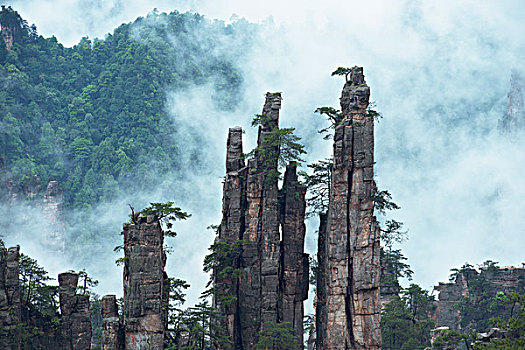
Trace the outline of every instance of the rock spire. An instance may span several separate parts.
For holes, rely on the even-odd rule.
[[[362,67],[353,67],[340,97],[342,119],[335,128],[334,143],[334,161],[325,236],[320,242],[320,273],[325,276],[323,284],[318,286],[318,293],[321,297],[318,315],[322,321],[318,323],[317,336],[318,348],[323,350],[360,349],[381,349],[379,288],[380,276],[380,232],[373,213],[375,188],[373,167],[374,163],[374,118],[367,113],[370,91],[365,81]]]

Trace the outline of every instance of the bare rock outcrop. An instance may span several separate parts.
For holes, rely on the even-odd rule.
[[[322,349],[381,349],[379,288],[380,278],[380,253],[379,230],[373,213],[375,186],[373,177],[374,151],[374,118],[367,113],[370,90],[364,79],[363,68],[354,67],[343,89],[341,99],[342,119],[335,128],[334,145],[334,160],[330,200],[327,220],[326,241],[321,248],[325,264],[320,268],[326,279],[324,286],[318,286],[326,296],[325,304],[320,312],[325,322],[321,324],[317,337]]]
[[[125,349],[150,350],[163,349],[167,317],[166,303],[167,293],[166,287],[167,277],[165,270],[166,256],[163,250],[164,236],[159,219],[152,215],[145,217],[138,213],[133,216],[132,224],[125,224],[123,229],[124,237],[124,317]]]
[[[521,267],[492,267],[488,268],[481,268],[479,272],[473,269],[469,270],[468,273],[458,273],[453,281],[449,283],[440,283],[433,289],[438,292],[438,299],[435,303],[436,307],[433,317],[437,327],[447,327],[452,330],[457,331],[464,329],[465,325],[462,328],[462,315],[456,306],[463,296],[469,295],[474,298],[496,297],[497,293],[502,292],[506,294],[513,292],[522,294],[525,293],[525,268]],[[483,290],[484,295],[476,295],[477,290],[472,287],[478,288],[482,283],[484,287]],[[466,327],[474,326],[476,325],[466,325]],[[484,331],[484,329],[478,329],[478,331]]]
[[[92,333],[90,307],[89,295],[81,295],[76,293],[79,276],[79,274],[71,271],[59,274],[58,278],[59,286],[59,296],[62,325],[62,348],[65,350],[85,350],[90,349]]]

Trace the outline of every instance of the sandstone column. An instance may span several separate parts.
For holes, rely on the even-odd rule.
[[[255,344],[257,333],[265,322],[278,322],[279,257],[280,247],[278,193],[276,172],[277,168],[277,158],[269,156],[269,152],[258,152],[248,163],[247,185],[246,192],[245,231],[242,239],[249,243],[243,247],[243,274],[240,284],[239,297],[242,307],[240,311],[240,319],[242,343],[244,349],[253,349]],[[279,121],[279,112],[281,105],[281,93],[271,93],[267,92],[262,114],[262,123],[259,127],[258,140],[258,146],[265,147],[265,140],[273,129],[278,127]],[[270,148],[265,149],[276,154],[279,150]]]
[[[164,235],[158,218],[152,215],[144,217],[137,213],[134,217],[131,224],[125,224],[123,229],[124,237],[124,318],[125,348],[137,350],[152,350],[163,349],[164,335],[166,324],[166,296],[165,285],[166,275],[164,271],[166,259],[163,249]]]
[[[229,129],[227,145],[226,168],[226,176],[224,181],[223,192],[222,220],[217,240],[229,243],[233,243],[241,239],[243,234],[245,225],[244,220],[244,215],[246,199],[245,194],[246,188],[245,188],[247,169],[244,164],[242,141],[242,128],[238,127],[234,127]],[[224,317],[217,320],[218,325],[218,329],[226,331],[233,346],[217,345],[218,349],[235,349],[240,343],[240,330],[238,313],[238,278],[233,277],[221,278],[218,276],[214,276],[214,282],[216,293],[214,296],[214,305]],[[235,269],[240,268],[240,261],[238,260],[232,262]],[[229,298],[228,302],[224,301],[224,297]],[[236,300],[231,300],[232,296]]]
[[[367,114],[370,90],[365,81],[362,68],[354,67],[343,89],[341,99],[342,120],[336,126],[334,140],[334,161],[331,194],[328,214],[326,244],[325,248],[326,266],[322,268],[326,274],[326,308],[323,312],[326,316],[326,323],[319,332],[324,344],[323,349],[379,349],[381,345],[380,326],[380,304],[379,299],[380,259],[379,230],[373,213],[375,185],[373,179],[374,147],[374,118]]]
[[[304,221],[306,208],[305,196],[306,192],[306,187],[299,184],[297,174],[297,164],[289,164],[286,169],[282,191],[281,208],[282,232],[281,267],[280,285],[282,296],[281,315],[280,320],[283,322],[289,322],[294,329],[294,334],[303,345],[303,320],[304,312],[303,301],[307,299],[308,295],[309,281],[309,271],[308,254],[304,254],[304,243],[306,230]]]
[[[102,315],[103,319],[102,340],[102,350],[120,350],[121,348],[120,339],[121,327],[118,313],[118,309],[115,295],[107,295],[102,298]]]
[[[269,135],[279,124],[279,111],[281,107],[281,93],[266,93],[266,101],[262,113],[264,120],[259,129],[259,136],[258,145],[272,151],[258,154],[258,170],[262,175],[262,202],[259,220],[260,244],[261,305],[261,328],[265,322],[278,322],[278,299],[280,256],[280,243],[279,220],[280,212],[278,194],[277,157],[271,155],[279,152],[278,147],[269,144],[267,140]]]
[[[92,334],[89,295],[80,295],[76,294],[76,290],[79,277],[78,273],[71,271],[59,274],[58,278],[59,286],[59,296],[62,325],[63,350],[86,350],[91,348],[91,338]]]

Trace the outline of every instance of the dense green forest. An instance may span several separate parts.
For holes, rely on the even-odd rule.
[[[242,52],[243,47],[227,47],[228,38],[248,34],[251,30],[246,22],[226,25],[222,22],[208,20],[198,14],[173,12],[169,14],[152,13],[131,23],[122,25],[103,39],[84,38],[72,48],[63,47],[54,37],[46,38],[38,35],[35,26],[30,26],[14,11],[9,9],[1,14],[0,23],[14,27],[14,43],[10,50],[6,50],[4,42],[0,43],[0,77],[3,87],[0,93],[0,159],[2,182],[12,180],[13,187],[11,191],[22,196],[32,195],[37,182],[44,184],[49,180],[57,180],[63,190],[65,208],[87,209],[97,202],[112,198],[123,189],[133,185],[134,191],[151,190],[181,168],[181,149],[177,147],[177,119],[166,109],[166,95],[168,91],[178,91],[195,85],[212,84],[214,89],[213,99],[218,109],[233,110],[242,88],[242,75],[235,65],[222,52]],[[194,164],[198,167],[199,153],[193,152]],[[236,40],[248,44],[248,39]],[[242,25],[242,33],[235,28]]]

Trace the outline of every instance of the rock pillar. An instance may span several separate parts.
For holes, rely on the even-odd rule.
[[[266,100],[262,113],[263,122],[259,129],[259,136],[258,145],[262,148],[257,156],[257,174],[262,176],[262,194],[260,210],[258,218],[258,228],[260,240],[260,254],[261,306],[260,311],[262,327],[266,321],[276,323],[278,319],[278,304],[280,239],[279,224],[279,216],[280,212],[278,195],[277,158],[273,155],[279,152],[278,147],[270,144],[267,139],[274,128],[278,128],[279,120],[279,111],[281,107],[281,93],[267,93]]]
[[[121,327],[118,313],[118,309],[115,295],[107,295],[102,298],[102,308],[103,326],[102,333],[102,350],[121,350]]]
[[[337,349],[379,349],[381,345],[379,288],[380,276],[380,254],[379,229],[373,214],[375,186],[373,178],[374,150],[374,118],[367,113],[370,90],[365,81],[362,68],[354,67],[342,91],[341,102],[342,118],[336,127],[334,139],[334,159],[331,194],[328,213],[325,251],[326,263],[322,269],[326,275],[326,307],[323,311],[326,322],[319,331],[326,350]]]
[[[90,349],[92,332],[89,295],[80,295],[76,294],[76,290],[78,282],[79,276],[76,272],[65,272],[58,275],[59,289],[59,298],[62,323],[63,350],[85,350]]]
[[[307,299],[309,286],[308,255],[304,253],[304,243],[306,230],[304,221],[305,219],[306,203],[305,199],[306,187],[300,184],[297,175],[297,168],[296,164],[289,164],[286,169],[283,186],[281,193],[281,211],[282,233],[281,260],[281,270],[280,283],[282,303],[280,320],[283,322],[289,322],[294,330],[294,334],[299,340],[302,345],[303,341],[303,322],[304,310],[303,301]]]
[[[245,196],[246,187],[245,189],[247,169],[244,163],[242,143],[242,128],[238,127],[234,127],[229,129],[227,145],[226,168],[226,175],[223,188],[223,200],[222,211],[223,217],[220,228],[218,237],[218,241],[226,242],[231,244],[242,238],[245,226],[244,215],[246,199]],[[238,285],[239,281],[237,277],[233,276],[224,277],[214,276],[214,284],[217,292],[214,297],[214,305],[224,317],[217,320],[219,330],[227,331],[227,334],[232,343],[230,345],[220,344],[216,346],[220,349],[233,349],[241,342],[240,333],[239,318],[237,317],[238,307]],[[235,259],[232,263],[232,267],[236,269],[240,268],[240,259]]]
[[[245,218],[245,231],[242,239],[249,243],[244,246],[242,258],[243,262],[243,275],[241,280],[239,297],[241,306],[240,312],[240,318],[242,345],[244,349],[253,349],[256,342],[257,334],[266,321],[276,323],[278,319],[279,259],[280,248],[279,215],[280,211],[278,198],[277,177],[277,161],[275,154],[279,151],[273,146],[266,147],[270,132],[278,127],[281,102],[281,93],[267,93],[265,102],[261,116],[262,121],[258,133],[258,141],[259,151],[248,161]]]
[[[215,321],[223,325],[222,329],[227,329],[233,349],[255,349],[258,333],[269,323],[289,322],[298,340],[302,339],[303,302],[306,298],[308,287],[308,257],[304,252],[304,242],[305,188],[298,183],[295,164],[288,166],[282,191],[278,187],[278,165],[279,147],[273,138],[279,123],[279,112],[281,105],[281,93],[267,93],[260,119],[256,152],[246,166],[242,152],[242,129],[237,127],[229,130],[227,146],[226,169],[223,196],[223,217],[218,237],[219,241],[231,242],[242,240],[242,247],[239,258],[233,262],[231,267],[242,270],[241,276],[229,279],[214,276],[216,306],[226,315],[225,319]],[[228,305],[220,304],[222,295],[235,298],[235,302]],[[229,349],[229,345],[219,348]]]
[[[124,317],[125,349],[150,350],[163,349],[164,335],[166,324],[166,282],[167,276],[164,270],[166,259],[163,249],[164,235],[158,218],[152,215],[144,217],[139,213],[134,216],[131,224],[125,224],[123,229],[124,237]]]

